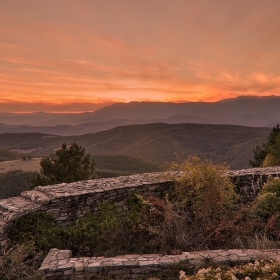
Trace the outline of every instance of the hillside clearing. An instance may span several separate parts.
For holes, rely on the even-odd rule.
[[[21,170],[25,172],[31,171],[35,171],[40,172],[41,167],[40,164],[41,158],[33,158],[30,160],[22,160],[22,159],[0,162],[0,173],[4,173],[16,170]]]

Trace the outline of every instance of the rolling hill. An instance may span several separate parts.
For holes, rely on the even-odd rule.
[[[209,158],[215,163],[222,163],[226,162],[231,168],[236,169],[250,167],[248,162],[252,157],[252,151],[255,146],[266,141],[271,128],[266,128],[248,127],[229,125],[184,124],[169,124],[157,123],[155,124],[135,125],[123,126],[100,132],[93,134],[88,134],[76,136],[58,136],[35,133],[23,134],[0,134],[0,147],[6,149],[24,153],[28,153],[34,156],[42,156],[53,154],[56,149],[60,148],[62,143],[70,144],[75,142],[84,147],[87,153],[94,155],[103,154],[123,155],[130,156],[159,164],[164,164],[164,162],[174,160],[178,157],[182,159],[191,154],[195,154],[203,158]]]

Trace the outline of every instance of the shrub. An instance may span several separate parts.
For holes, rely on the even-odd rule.
[[[103,252],[110,249],[111,244],[112,240],[116,241],[117,237],[117,232],[121,227],[121,217],[114,206],[111,201],[106,201],[98,204],[98,211],[92,214],[88,213],[82,218],[74,222],[65,228],[68,235],[68,248],[72,249],[74,254],[81,255],[92,255],[103,250]]]
[[[274,280],[279,279],[280,271],[280,260],[272,261],[266,261],[260,260],[262,261],[255,261],[254,263],[250,263],[239,265],[232,267],[226,266],[201,268],[193,275],[186,275],[185,271],[180,271],[179,276],[179,280],[203,280],[201,279],[210,280],[214,280],[218,279],[225,280],[257,280],[265,279],[270,280]]]
[[[260,194],[256,200],[252,209],[253,213],[258,216],[265,218],[269,218],[270,216],[274,215],[280,211],[280,200],[277,196],[276,193],[272,193],[268,192],[266,193]]]
[[[24,244],[29,242],[33,242],[35,246],[38,251],[48,252],[50,248],[56,247],[63,248],[62,236],[63,238],[63,232],[62,228],[57,225],[55,220],[53,216],[45,212],[39,211],[32,211],[16,220],[11,228],[8,233],[8,238],[12,245],[20,244]]]
[[[269,193],[275,193],[277,197],[280,197],[280,178],[274,178],[270,180],[263,186],[263,188],[261,190],[260,194]]]
[[[211,161],[202,161],[198,158],[193,156],[181,163],[171,163],[171,170],[179,171],[183,171],[182,175],[178,178],[176,177],[172,179],[175,180],[176,184],[173,195],[173,200],[175,199],[180,205],[185,206],[194,214],[196,218],[211,219],[217,219],[223,217],[226,211],[232,208],[237,199],[237,195],[234,191],[234,186],[228,177],[224,175],[227,170],[226,166],[212,164]]]
[[[185,243],[191,245],[192,250],[200,246],[211,246],[223,240],[221,233],[226,229],[233,214],[234,208],[237,201],[237,196],[234,190],[234,186],[230,179],[224,175],[228,169],[223,165],[215,165],[208,161],[202,161],[198,158],[193,156],[180,163],[172,163],[170,167],[172,171],[180,172],[181,177],[171,176],[176,183],[174,189],[167,193],[169,202],[176,211],[184,220],[182,229],[186,230],[188,234],[181,232],[181,236],[185,236]]]
[[[259,195],[253,204],[252,209],[252,213],[260,217],[267,219],[272,216],[279,216],[280,214],[280,179],[276,178],[276,179],[268,181],[263,187]]]
[[[23,244],[18,244],[12,247],[7,250],[2,249],[0,260],[0,280],[14,280],[18,279],[25,280],[41,280],[42,276],[39,272],[39,268],[42,262],[45,257],[45,255],[42,251],[38,251],[36,247],[33,242],[26,242]]]

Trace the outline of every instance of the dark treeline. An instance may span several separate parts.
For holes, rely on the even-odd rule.
[[[0,162],[2,161],[13,160],[22,158],[23,155],[19,153],[15,152],[2,149],[0,149]]]
[[[19,196],[22,191],[27,190],[29,189],[32,178],[36,176],[37,172],[24,172],[21,170],[15,170],[9,172],[0,174],[0,199],[16,196]]]
[[[137,158],[127,156],[119,155],[93,155],[96,164],[95,175],[98,178],[103,178],[112,177],[142,173],[151,172],[157,172],[163,170],[157,164]]]

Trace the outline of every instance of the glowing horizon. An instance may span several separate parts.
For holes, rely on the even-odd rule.
[[[249,0],[245,1],[237,0],[232,2],[204,0],[199,1],[181,0],[174,2],[163,0],[148,1],[144,0],[126,0],[110,2],[94,0],[42,1],[31,0],[21,1],[10,1],[0,0],[0,111],[13,112],[77,112],[92,111],[116,102],[144,101],[159,102],[211,102],[241,96],[280,96],[280,18],[278,14],[280,7],[280,0]]]

